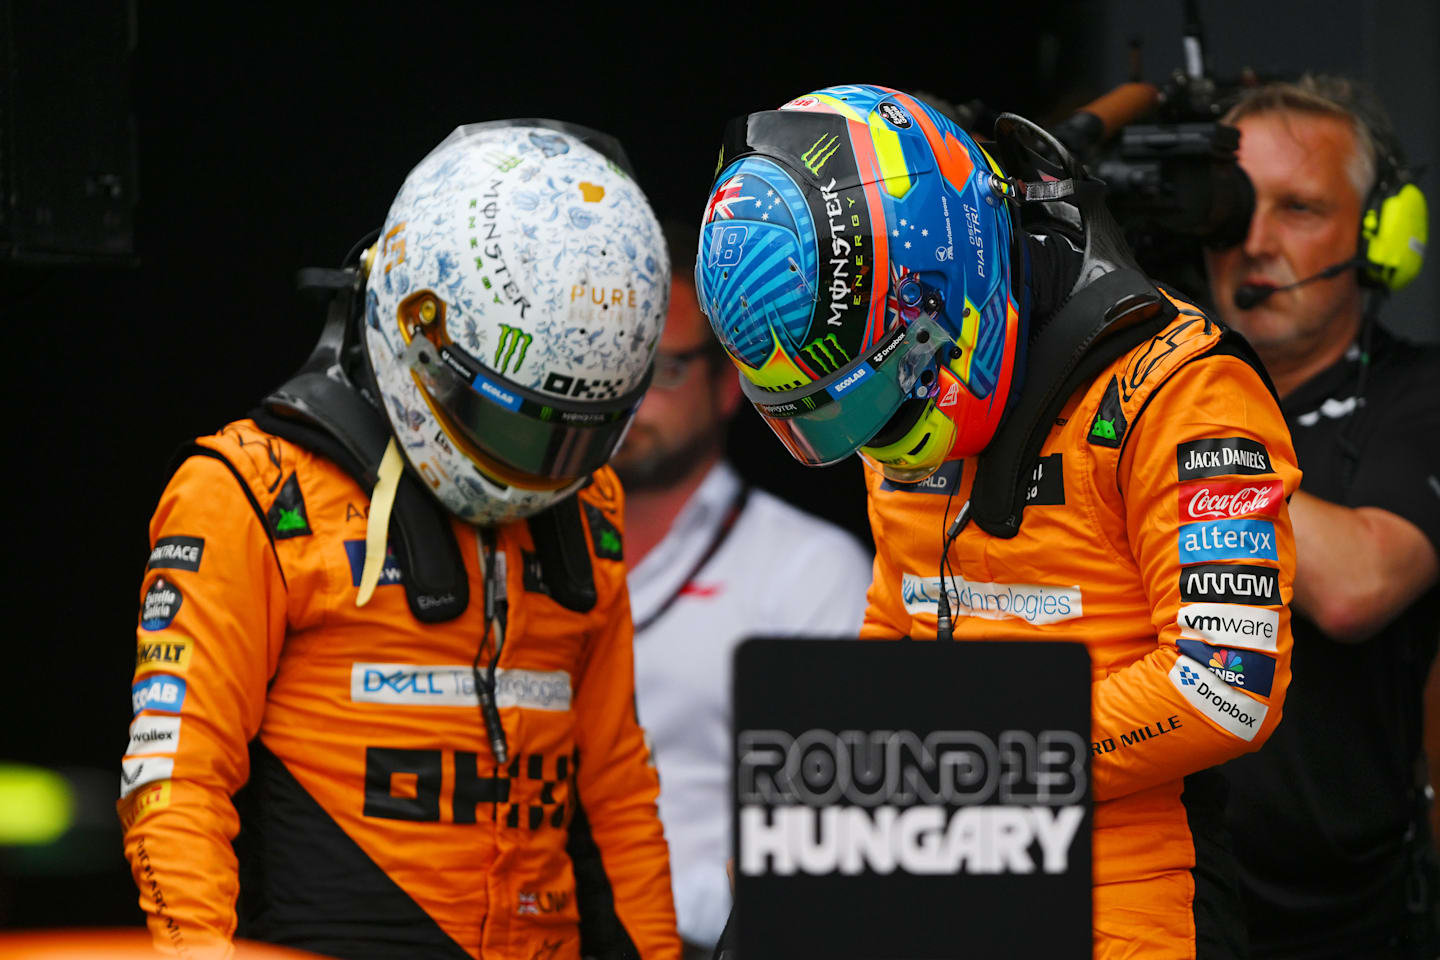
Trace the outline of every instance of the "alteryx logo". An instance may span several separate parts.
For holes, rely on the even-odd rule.
[[[146,709],[159,712],[180,713],[186,696],[186,682],[181,678],[165,675],[151,677],[132,686],[132,702],[133,712],[137,714]]]
[[[1183,524],[1179,526],[1177,542],[1180,564],[1243,559],[1277,560],[1274,524],[1270,521],[1246,519],[1223,520]]]
[[[1272,690],[1275,667],[1275,658],[1262,653],[1217,647],[1196,640],[1181,638],[1176,643],[1182,653],[1205,666],[1215,676],[1233,686],[1261,696],[1269,696]]]
[[[362,539],[343,541],[352,573],[352,585],[358,588],[360,584],[366,555],[366,541]],[[378,586],[402,584],[403,580],[401,570],[393,553],[387,549],[386,557],[379,576]]]

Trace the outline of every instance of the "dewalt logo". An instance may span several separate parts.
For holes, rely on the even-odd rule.
[[[841,347],[835,333],[827,333],[810,342],[801,350],[811,363],[815,367],[823,374],[829,374],[835,372],[850,359],[847,352]]]
[[[503,375],[518,371],[522,366],[529,346],[532,342],[532,335],[511,325],[500,324],[500,337],[494,361],[497,372]],[[514,367],[509,366],[513,358]]]
[[[838,135],[831,135],[828,139],[823,134],[801,157],[802,161],[807,169],[813,174],[818,176],[825,165],[838,149]]]

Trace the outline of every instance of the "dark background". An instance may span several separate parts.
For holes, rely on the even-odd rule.
[[[292,292],[296,268],[335,265],[355,239],[379,224],[408,169],[460,122],[540,115],[582,122],[620,137],[658,213],[694,219],[705,201],[725,120],[833,83],[875,82],[1020,112],[1047,123],[1128,76],[1127,40],[1143,39],[1143,74],[1156,81],[1180,64],[1180,3],[1099,2],[918,6],[715,7],[645,18],[611,6],[598,13],[550,4],[295,4],[289,6],[0,0],[0,188],[0,319],[7,334],[7,446],[11,674],[0,759],[61,769],[78,789],[77,825],[61,842],[41,850],[0,849],[0,925],[37,926],[139,922],[112,811],[126,736],[134,622],[149,517],[177,445],[243,414],[305,358],[322,320]],[[1248,63],[1272,72],[1311,67],[1352,72],[1376,82],[1417,162],[1436,157],[1440,35],[1433,3],[1380,0],[1319,18],[1308,0],[1267,3],[1201,2],[1214,68],[1223,77]],[[819,472],[800,469],[747,409],[731,433],[749,477],[867,537],[858,460]],[[1439,336],[1435,266],[1390,309],[1397,328],[1430,340]],[[1436,198],[1434,167],[1421,184]]]

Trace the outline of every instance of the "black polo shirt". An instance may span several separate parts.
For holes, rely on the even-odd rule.
[[[1281,723],[1261,750],[1224,766],[1230,784],[1229,815],[1255,957],[1370,956],[1363,951],[1399,932],[1405,924],[1406,833],[1421,815],[1414,802],[1415,759],[1422,754],[1423,690],[1440,634],[1440,587],[1432,588],[1380,633],[1362,644],[1337,644],[1304,615],[1294,611],[1292,676]],[[1440,552],[1440,350],[1403,343],[1377,327],[1371,347],[1372,362],[1359,400],[1360,351],[1354,347],[1340,361],[1304,384],[1281,402],[1303,475],[1301,491],[1348,507],[1371,506],[1392,512],[1416,525]]]

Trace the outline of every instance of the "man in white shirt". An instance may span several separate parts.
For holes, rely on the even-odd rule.
[[[723,459],[723,438],[741,397],[737,377],[699,309],[689,266],[695,262],[697,230],[667,223],[665,231],[675,269],[668,317],[657,354],[654,381],[613,464],[626,489],[626,558],[635,634],[636,690],[640,720],[650,734],[661,781],[660,811],[669,845],[678,924],[689,957],[709,957],[730,912],[731,896],[725,865],[731,851],[731,666],[734,649],[745,638],[758,635],[856,636],[862,622],[873,559],[848,533],[745,483]]]

